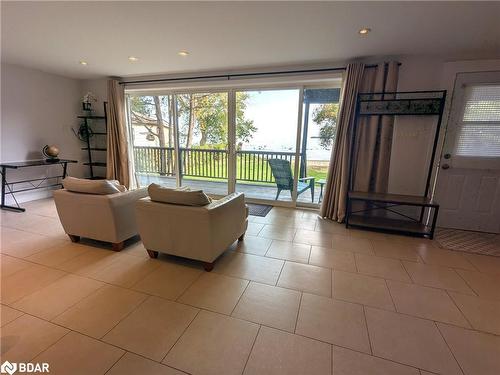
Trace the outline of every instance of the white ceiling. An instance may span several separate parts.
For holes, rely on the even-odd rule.
[[[209,70],[218,70],[265,66],[337,61],[358,57],[417,54],[441,56],[446,59],[500,58],[500,2],[219,2],[1,2],[2,61],[22,65],[76,78],[85,78]],[[362,27],[370,27],[373,31],[365,38],[356,33]],[[127,60],[130,55],[141,57],[139,62],[131,63]],[[184,58],[177,55],[179,50],[188,50],[190,55]],[[88,62],[87,66],[79,65],[81,59]]]

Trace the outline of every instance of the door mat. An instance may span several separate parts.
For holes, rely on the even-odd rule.
[[[273,207],[274,206],[258,204],[247,203],[247,205],[249,209],[249,215],[256,216],[264,217],[270,212]]]
[[[500,257],[500,235],[489,233],[450,229],[438,228],[436,234],[436,240],[440,245],[441,247],[452,250],[478,254],[495,256]]]

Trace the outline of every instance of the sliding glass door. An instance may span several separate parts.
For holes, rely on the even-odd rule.
[[[128,106],[129,133],[132,143],[134,167],[137,184],[145,187],[151,183],[156,183],[171,187],[177,187],[177,155],[175,151],[175,123],[174,112],[175,98],[171,95],[129,95],[127,100]]]
[[[228,194],[228,92],[195,92],[164,95],[128,95],[129,128],[133,148],[136,179],[139,186],[146,186],[153,182],[169,187],[186,186],[192,189],[203,190],[209,194],[220,196]]]
[[[297,88],[233,89],[206,91],[194,91],[149,95],[131,94],[127,96],[130,133],[134,152],[134,164],[137,182],[142,187],[154,182],[171,187],[189,187],[218,197],[234,191],[243,192],[248,199],[275,204],[317,206],[320,202],[336,132],[336,121],[340,88]]]
[[[256,199],[291,202],[294,183],[297,137],[297,126],[300,89],[295,89],[278,90],[246,91],[236,91],[236,191],[244,193],[246,197]]]
[[[300,161],[297,202],[317,205],[321,202],[325,186],[333,146],[334,146],[337,129],[337,117],[339,105],[340,88],[305,88],[303,92],[303,116],[299,157]],[[314,190],[309,188],[309,194],[299,192],[307,185],[314,186]]]
[[[176,95],[177,110],[178,148],[180,185],[199,190],[204,190],[207,194],[224,195],[228,194],[228,92],[216,92],[214,93],[190,93]]]

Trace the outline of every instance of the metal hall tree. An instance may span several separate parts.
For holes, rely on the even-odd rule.
[[[83,165],[89,166],[90,175],[88,179],[103,179],[106,177],[95,173],[95,167],[101,168],[106,168],[106,162],[99,157],[95,158],[93,152],[102,153],[106,156],[107,146],[106,148],[107,125],[107,102],[104,102],[104,116],[97,115],[93,115],[89,112],[87,115],[76,116],[80,119],[84,121],[79,131],[81,139],[87,144],[80,149],[87,151],[88,161],[83,163]],[[103,124],[100,126],[97,124],[99,123]],[[97,139],[102,139],[101,141],[97,141]],[[104,129],[102,129],[102,125],[104,125]]]
[[[351,153],[349,169],[349,188],[346,205],[346,227],[355,227],[422,237],[433,238],[439,209],[439,205],[432,197],[431,180],[441,124],[446,98],[446,91],[436,91],[393,92],[379,93],[358,93],[351,146]],[[357,138],[359,126],[375,126],[368,121],[361,123],[360,118],[372,116],[385,116],[403,116],[407,117],[416,116],[430,116],[436,118],[436,124],[423,195],[404,195],[398,194],[358,191],[354,190],[356,176],[357,150]]]

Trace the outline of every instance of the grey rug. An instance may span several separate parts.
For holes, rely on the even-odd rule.
[[[436,234],[436,239],[442,248],[453,250],[486,255],[496,256],[500,257],[500,235],[479,232],[450,229],[438,228]]]
[[[256,216],[264,217],[270,212],[273,207],[274,206],[258,204],[246,203],[249,208],[249,215]]]

